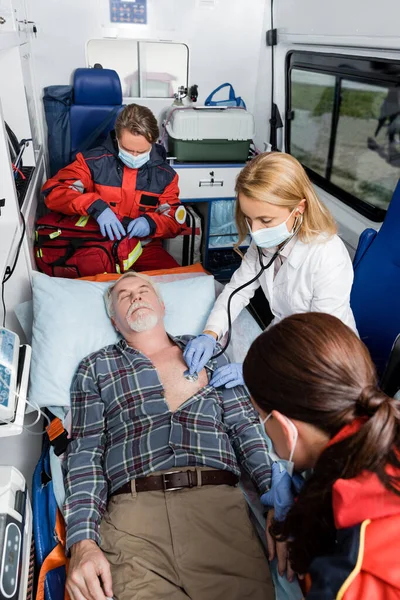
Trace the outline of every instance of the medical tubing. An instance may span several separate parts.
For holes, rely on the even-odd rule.
[[[294,231],[290,237],[284,242],[280,246],[269,261],[267,265],[263,265],[262,256],[262,251],[260,247],[257,247],[261,268],[257,275],[249,281],[243,284],[232,292],[229,296],[227,304],[228,322],[228,333],[227,340],[223,348],[216,354],[211,357],[211,359],[217,358],[224,353],[229,345],[231,339],[232,323],[230,306],[231,308],[231,302],[234,295],[253,283],[260,277],[262,273],[270,267],[285,247],[297,234],[303,222],[302,214],[298,226],[295,221]]]
[[[25,403],[29,405],[32,408],[37,411],[37,417],[35,421],[28,426],[22,425],[22,430],[26,431],[32,435],[43,435],[47,432],[45,430],[41,432],[34,432],[29,429],[34,427],[39,421],[42,416],[50,425],[51,422],[48,416],[41,409],[37,404],[32,402],[25,398]],[[0,424],[11,424],[15,421],[12,419],[7,420],[0,418]],[[10,390],[11,389],[7,382],[0,376],[0,383],[1,383]],[[18,399],[21,395],[16,391],[14,391],[13,394]],[[1,430],[0,432],[0,438],[1,436]]]
[[[228,333],[226,342],[222,349],[216,354],[212,356],[212,359],[215,359],[224,354],[230,343],[231,339],[232,326],[231,311],[231,303],[234,296],[246,287],[250,285],[256,281],[260,277],[263,272],[269,268],[278,256],[280,252],[280,248],[278,251],[277,250],[267,265],[263,266],[261,258],[261,251],[262,250],[258,249],[261,268],[259,272],[253,278],[232,291],[228,299],[227,305],[228,323]]]

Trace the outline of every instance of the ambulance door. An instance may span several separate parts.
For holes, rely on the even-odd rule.
[[[319,197],[326,203],[338,222],[340,234],[353,257],[360,234],[364,229],[371,227],[378,230],[382,223],[400,174],[400,41],[398,26],[400,19],[400,3],[395,0],[351,0],[351,12],[348,0],[338,0],[328,3],[317,0],[269,0],[269,30],[264,53],[264,70],[269,62],[273,75],[273,102],[276,106],[276,112],[269,110],[272,115],[268,141],[299,159],[312,179]]]

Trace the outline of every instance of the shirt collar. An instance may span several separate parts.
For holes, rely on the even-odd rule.
[[[184,349],[191,339],[197,336],[191,335],[174,336],[167,334],[170,339],[182,350]],[[138,355],[141,354],[138,350],[129,345],[125,338],[121,338],[117,344],[123,352],[130,352]],[[212,372],[218,367],[218,359],[211,358],[206,365],[207,369]],[[216,351],[220,350],[219,344],[217,342]]]

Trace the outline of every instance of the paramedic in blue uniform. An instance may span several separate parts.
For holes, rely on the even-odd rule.
[[[181,233],[186,217],[186,212],[179,199],[178,175],[167,162],[165,147],[155,143],[160,135],[156,118],[147,107],[132,104],[125,107],[118,116],[115,125],[115,130],[110,133],[102,146],[77,154],[75,161],[62,169],[43,186],[46,206],[51,210],[68,215],[89,215],[97,220],[101,233],[111,240],[119,240],[124,236],[140,238],[143,248],[143,253],[135,264],[135,271],[173,268],[179,265],[162,246],[162,239],[175,237]]]
[[[350,304],[350,294],[353,281],[353,267],[347,250],[337,234],[337,228],[333,217],[317,196],[309,179],[300,163],[291,155],[275,152],[261,154],[248,163],[238,177],[236,185],[236,221],[239,234],[238,247],[251,234],[252,242],[240,266],[217,300],[206,324],[204,332],[187,345],[184,357],[191,373],[200,372],[215,351],[217,341],[221,339],[228,330],[228,319],[227,306],[229,297],[234,290],[255,277],[260,270],[260,252],[265,266],[281,246],[281,252],[269,269],[264,270],[259,279],[239,292],[232,298],[231,307],[232,323],[248,303],[260,285],[273,314],[272,325],[293,314],[312,311],[328,313],[337,317],[356,332],[356,327]],[[232,387],[243,383],[242,364],[231,363],[216,371],[211,383],[217,387],[223,386]]]

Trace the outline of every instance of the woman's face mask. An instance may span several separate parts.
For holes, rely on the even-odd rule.
[[[282,467],[281,470],[285,469],[291,477],[294,471],[294,466],[293,457],[297,442],[298,438],[298,431],[295,425],[289,418],[285,417],[288,423],[292,430],[293,434],[293,438],[292,447],[290,450],[289,459],[287,460],[280,458],[276,452],[271,439],[267,435],[267,440],[269,448],[269,455],[273,462],[277,462]],[[259,419],[262,424],[265,433],[265,423],[271,418],[272,414],[271,412],[265,419]]]
[[[292,231],[289,232],[286,224],[293,214],[298,209],[294,208],[285,221],[274,227],[266,227],[253,232],[249,224],[248,227],[253,240],[258,247],[263,248],[269,248],[277,246],[284,242],[292,235]]]
[[[119,147],[119,157],[124,164],[128,167],[132,169],[139,169],[150,160],[150,155],[151,149],[147,152],[135,156],[125,151]]]

